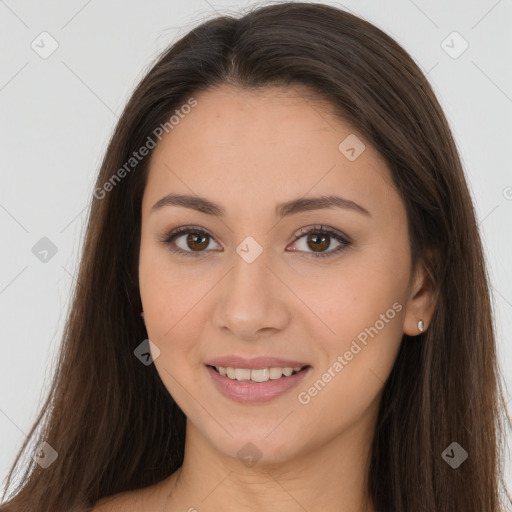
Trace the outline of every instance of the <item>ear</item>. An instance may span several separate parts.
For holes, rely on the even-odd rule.
[[[423,333],[427,330],[430,323],[436,307],[438,291],[433,280],[428,272],[425,263],[423,259],[417,263],[413,278],[411,282],[409,295],[407,302],[403,329],[404,333],[410,336],[414,336],[422,334],[418,326],[418,321],[423,320]]]

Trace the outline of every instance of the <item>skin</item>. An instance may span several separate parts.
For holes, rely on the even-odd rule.
[[[156,146],[151,158],[147,184],[143,198],[139,272],[141,296],[148,336],[161,352],[154,362],[165,386],[187,416],[185,462],[177,472],[155,486],[119,496],[117,505],[137,504],[137,510],[198,511],[234,510],[255,511],[373,511],[365,492],[366,465],[384,384],[391,371],[404,333],[417,336],[419,318],[427,329],[434,309],[434,295],[421,262],[412,270],[405,207],[392,183],[390,170],[382,156],[358,133],[366,148],[355,161],[348,160],[337,147],[354,129],[331,114],[328,106],[305,96],[312,93],[303,87],[242,90],[224,86],[194,95],[199,104]],[[249,356],[270,355],[308,362],[314,369],[304,383],[271,401],[259,404],[239,404],[218,393],[204,365],[212,357],[229,354]],[[312,386],[351,345],[356,336],[377,321],[395,302],[403,307],[379,331],[307,405],[299,402],[296,395]],[[335,194],[354,201],[370,211],[370,217],[353,210],[336,208],[304,212],[279,220],[273,212],[276,204],[287,200]],[[179,226],[198,226],[210,233],[207,256],[195,258],[173,254],[161,240]],[[347,235],[353,244],[331,257],[314,259],[315,247],[296,231],[321,224]],[[167,193],[198,194],[222,205],[227,211],[224,219],[174,205],[150,213],[150,208]],[[262,246],[262,254],[249,265],[235,250],[250,235]],[[255,466],[247,467],[236,454],[249,441],[263,454]],[[340,243],[330,237],[318,252],[334,251]],[[174,244],[193,253],[185,232]]]

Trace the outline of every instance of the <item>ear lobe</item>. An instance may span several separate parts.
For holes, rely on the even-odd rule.
[[[410,336],[416,336],[427,330],[435,310],[438,296],[438,291],[431,276],[427,270],[424,260],[417,263],[417,269],[411,286],[410,293],[407,303],[403,331],[406,334]]]

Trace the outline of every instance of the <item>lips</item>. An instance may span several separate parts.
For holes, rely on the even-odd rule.
[[[288,367],[292,367],[290,368],[309,366],[307,362],[296,360],[290,360],[281,358],[266,356],[261,356],[253,358],[246,358],[239,356],[231,355],[211,359],[206,362],[205,365],[219,367],[228,367],[244,369],[260,369],[274,367],[279,367],[283,368]]]
[[[215,388],[224,396],[232,401],[244,404],[249,404],[264,403],[272,400],[284,395],[301,382],[313,371],[309,365],[302,370],[289,376],[284,376],[275,380],[269,380],[265,382],[243,381],[233,380],[220,374],[211,365],[206,365],[206,370],[211,379]],[[294,364],[299,361],[288,361],[281,359],[279,364]],[[251,360],[244,359],[244,361],[255,361]],[[276,361],[275,357],[270,360]]]

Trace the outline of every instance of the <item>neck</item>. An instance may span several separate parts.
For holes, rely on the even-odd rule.
[[[374,512],[368,500],[365,483],[369,453],[374,430],[367,425],[355,424],[338,436],[328,441],[316,439],[291,457],[264,457],[264,441],[258,440],[261,456],[252,467],[247,457],[246,462],[237,457],[231,457],[220,451],[193,425],[187,420],[186,441],[184,463],[165,483],[165,504],[162,509],[166,512],[183,511],[195,512],[202,510],[243,510],[249,512],[257,512],[278,509],[282,512],[294,512],[298,510],[350,512]],[[245,449],[250,456],[252,448],[247,445]],[[240,441],[239,447],[248,444]]]

